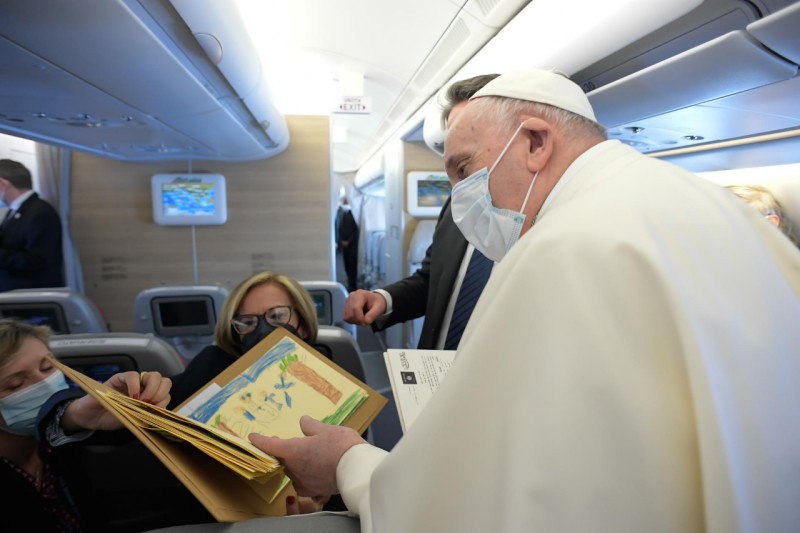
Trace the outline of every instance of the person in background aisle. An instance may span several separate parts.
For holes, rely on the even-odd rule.
[[[346,300],[343,315],[347,322],[359,325],[372,325],[374,330],[379,331],[402,322],[425,316],[418,343],[418,349],[455,349],[468,319],[494,264],[480,254],[476,254],[453,222],[449,198],[441,210],[431,244],[427,250],[421,268],[409,277],[374,291],[359,290],[351,294]],[[442,114],[443,127],[453,121],[469,99],[488,82],[495,78],[498,74],[489,74],[458,81],[450,85],[445,94],[445,104]],[[462,297],[461,289],[468,271],[470,275]],[[457,316],[453,322],[454,310]]]
[[[21,163],[7,159],[0,159],[0,199],[8,208],[5,218],[0,226],[0,292],[23,288],[62,287],[65,283],[63,272],[62,228],[59,215],[49,203],[42,199],[32,189],[32,181],[30,171]]]
[[[783,207],[776,197],[765,187],[758,185],[730,185],[726,187],[736,195],[744,200],[756,209],[774,226],[781,230],[793,243],[798,244],[795,236],[792,230],[792,224],[785,215]]]
[[[477,92],[451,125],[445,144],[446,171],[457,183],[452,194],[453,218],[470,243],[498,263],[472,315],[447,378],[391,454],[373,447],[353,431],[304,418],[299,423],[306,437],[286,440],[251,433],[252,443],[280,460],[301,495],[341,494],[349,510],[360,515],[361,532],[572,531],[790,532],[800,523],[800,357],[800,252],[753,209],[727,191],[679,167],[644,155],[606,135],[581,87],[560,74],[542,69],[504,73]]]
[[[69,389],[63,374],[53,364],[47,342],[50,332],[48,328],[13,320],[1,320],[0,325],[0,484],[3,488],[3,529],[7,531],[53,531],[78,532],[96,518],[81,513],[81,508],[91,508],[93,487],[86,487],[83,472],[63,456],[61,443],[88,437],[92,430],[118,430],[123,425],[95,400],[78,389]],[[169,401],[170,380],[155,372],[125,372],[113,375],[105,384],[118,391],[162,407]],[[49,424],[41,420],[40,412],[50,412],[47,404],[60,404]],[[47,428],[37,441],[37,428],[40,424]],[[124,465],[120,465],[121,475],[125,475]]]
[[[346,196],[344,197],[337,213],[337,222],[336,226],[337,236],[337,249],[341,252],[348,283],[348,291],[357,291],[358,255],[359,229]]]

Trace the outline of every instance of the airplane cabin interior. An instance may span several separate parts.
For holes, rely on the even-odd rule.
[[[239,280],[266,269],[299,278],[312,295],[320,325],[319,350],[391,399],[381,353],[386,347],[415,348],[422,318],[379,333],[346,323],[342,316],[347,283],[335,241],[337,206],[346,196],[359,227],[358,287],[370,290],[411,275],[421,265],[450,186],[443,168],[442,88],[451,82],[480,74],[534,67],[561,70],[582,87],[610,137],[721,184],[761,183],[782,202],[797,236],[800,231],[800,2],[789,0],[592,0],[408,0],[403,2],[284,0],[26,0],[2,2],[0,10],[0,157],[23,161],[34,172],[36,189],[60,210],[65,228],[66,288],[0,292],[0,317],[18,317],[52,326],[54,355],[100,378],[124,370],[177,372],[212,340],[221,306]],[[168,205],[156,176],[169,176],[168,182],[202,180],[222,191],[226,213],[209,223],[153,215]],[[370,440],[389,450],[400,437],[398,424],[386,415],[371,429]],[[119,530],[135,531],[159,521],[127,515],[118,521]]]

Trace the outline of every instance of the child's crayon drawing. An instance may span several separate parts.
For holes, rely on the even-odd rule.
[[[287,337],[278,342],[244,372],[224,386],[220,391],[190,414],[191,418],[245,438],[252,432],[284,437],[302,436],[299,426],[299,418],[305,414],[334,425],[341,423],[367,398],[365,391],[313,356],[306,349]]]

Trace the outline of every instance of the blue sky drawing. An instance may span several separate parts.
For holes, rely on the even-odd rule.
[[[248,385],[255,382],[264,371],[298,350],[297,344],[289,338],[284,338],[249,367],[240,375],[224,386],[221,390],[190,414],[189,418],[205,423],[212,419],[222,405],[231,397]]]

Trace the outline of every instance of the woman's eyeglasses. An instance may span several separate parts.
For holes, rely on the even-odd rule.
[[[267,312],[262,315],[254,314],[248,314],[236,316],[232,319],[231,324],[236,332],[242,336],[255,330],[258,324],[259,318],[263,318],[267,323],[273,326],[283,326],[289,324],[292,314],[292,306],[277,306],[270,308]]]

